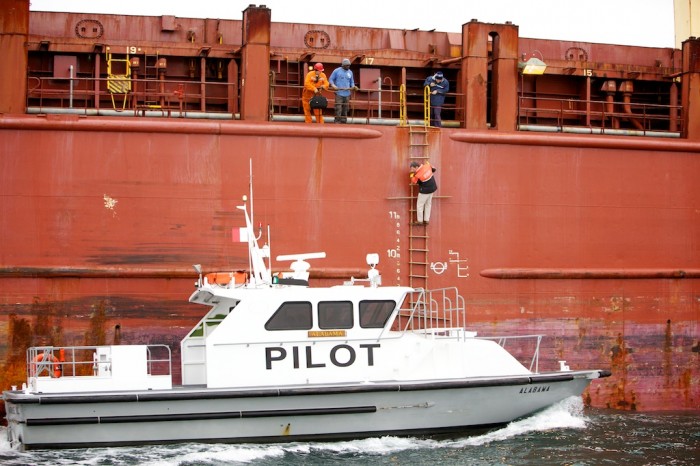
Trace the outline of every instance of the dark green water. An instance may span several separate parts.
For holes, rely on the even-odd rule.
[[[4,430],[0,431],[0,466],[46,465],[147,465],[151,466],[288,465],[436,465],[681,465],[700,466],[700,417],[695,413],[636,413],[583,409],[579,398],[572,398],[544,412],[482,435],[442,439],[429,439],[386,437],[344,442],[300,443],[277,445],[262,445],[186,444],[174,446],[161,446],[20,452],[9,449]]]

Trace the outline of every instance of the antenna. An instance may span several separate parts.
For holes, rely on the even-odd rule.
[[[316,253],[293,254],[289,255],[280,255],[275,258],[279,261],[300,260],[313,259],[323,258],[327,257],[325,252],[318,252]]]
[[[200,287],[201,287],[202,283],[202,269],[201,264],[194,264],[193,266],[194,270],[198,273],[199,278],[198,279],[197,286]]]
[[[252,162],[252,158],[250,158],[249,161],[249,180],[250,202],[251,200],[250,209],[250,217],[251,223],[254,223],[253,200],[253,183]]]
[[[258,244],[258,240],[262,235],[262,226],[260,226],[259,234],[256,236],[253,229],[253,188],[252,157],[249,162],[250,178],[249,184],[250,192],[250,205],[247,204],[248,196],[242,196],[243,204],[235,207],[244,212],[246,224],[245,231],[246,240],[248,244],[249,262],[249,266],[251,273],[249,284],[257,286],[271,283],[272,279],[271,275],[270,252],[270,248],[267,243],[261,248]],[[269,264],[264,263],[266,258]],[[269,238],[269,227],[268,229],[268,240]]]
[[[326,252],[317,252],[315,253],[294,254],[288,255],[281,255],[276,258],[277,261],[294,261],[290,266],[293,273],[293,278],[308,281],[310,264],[305,260],[310,259],[326,258]]]

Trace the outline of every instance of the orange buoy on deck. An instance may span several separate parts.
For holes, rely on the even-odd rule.
[[[235,284],[242,284],[246,282],[247,277],[247,273],[238,271],[240,272],[215,272],[204,275],[206,279],[209,284],[215,284],[225,286],[233,282]]]
[[[47,353],[41,353],[35,357],[30,365],[30,376],[39,376],[45,368],[53,378],[58,378],[62,376],[62,365],[56,357]]]

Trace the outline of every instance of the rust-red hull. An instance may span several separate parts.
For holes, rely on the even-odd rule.
[[[272,228],[272,255],[325,250],[328,258],[313,269],[314,281],[336,281],[365,274],[365,253],[380,252],[383,283],[435,288],[456,285],[467,301],[471,326],[483,334],[546,333],[540,369],[554,369],[562,359],[573,368],[612,369],[613,377],[593,383],[585,398],[592,406],[642,410],[698,410],[700,406],[700,125],[700,39],[688,38],[680,50],[519,38],[517,24],[464,23],[461,34],[434,31],[371,29],[324,25],[272,23],[270,9],[250,5],[239,20],[30,12],[28,0],[5,0],[0,11],[0,50],[15,66],[0,67],[0,362],[0,385],[20,384],[25,377],[25,350],[28,346],[121,343],[171,343],[177,362],[178,343],[203,312],[186,302],[196,276],[191,264],[202,264],[205,271],[233,270],[246,267],[245,247],[231,241],[231,229],[244,224],[236,205],[249,191],[249,169],[252,159],[255,221]],[[347,57],[360,89],[351,94],[350,124],[302,125],[301,90],[308,67],[321,60],[330,72]],[[408,185],[408,162],[425,159],[437,168],[438,191],[428,229],[411,226],[415,194]],[[427,128],[424,79],[440,69],[451,84],[443,111],[444,128]],[[526,75],[522,66],[532,57],[547,63],[544,75]]]
[[[248,191],[249,162],[252,158],[256,221],[272,227],[272,255],[314,250],[327,251],[328,257],[317,271],[318,279],[333,279],[343,272],[358,274],[367,252],[380,252],[384,284],[407,283],[409,218],[406,145],[407,129],[390,127],[310,127],[305,125],[181,122],[173,133],[157,121],[100,119],[98,125],[83,119],[0,116],[1,163],[2,275],[0,282],[3,322],[11,312],[22,318],[42,313],[70,344],[84,337],[99,306],[105,307],[102,325],[110,342],[119,324],[121,341],[178,341],[198,318],[200,308],[185,303],[195,276],[190,264],[201,263],[206,271],[245,267],[244,247],[231,241],[230,229],[243,223],[234,207]],[[471,323],[484,334],[546,333],[543,367],[554,368],[562,358],[572,367],[611,367],[614,377],[594,385],[589,394],[591,405],[628,409],[696,409],[700,398],[698,354],[700,191],[695,179],[700,170],[700,159],[679,141],[625,151],[623,143],[598,138],[598,147],[579,148],[576,136],[552,135],[532,143],[530,135],[511,134],[501,144],[498,135],[442,129],[430,131],[439,188],[429,231],[429,287],[457,285],[467,301]]]

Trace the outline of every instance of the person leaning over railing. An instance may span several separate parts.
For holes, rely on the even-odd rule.
[[[438,71],[434,75],[427,77],[424,83],[424,87],[430,87],[430,93],[431,119],[430,126],[440,127],[442,126],[441,119],[441,111],[445,101],[445,96],[449,91],[449,83],[447,79],[445,79],[442,72]]]

